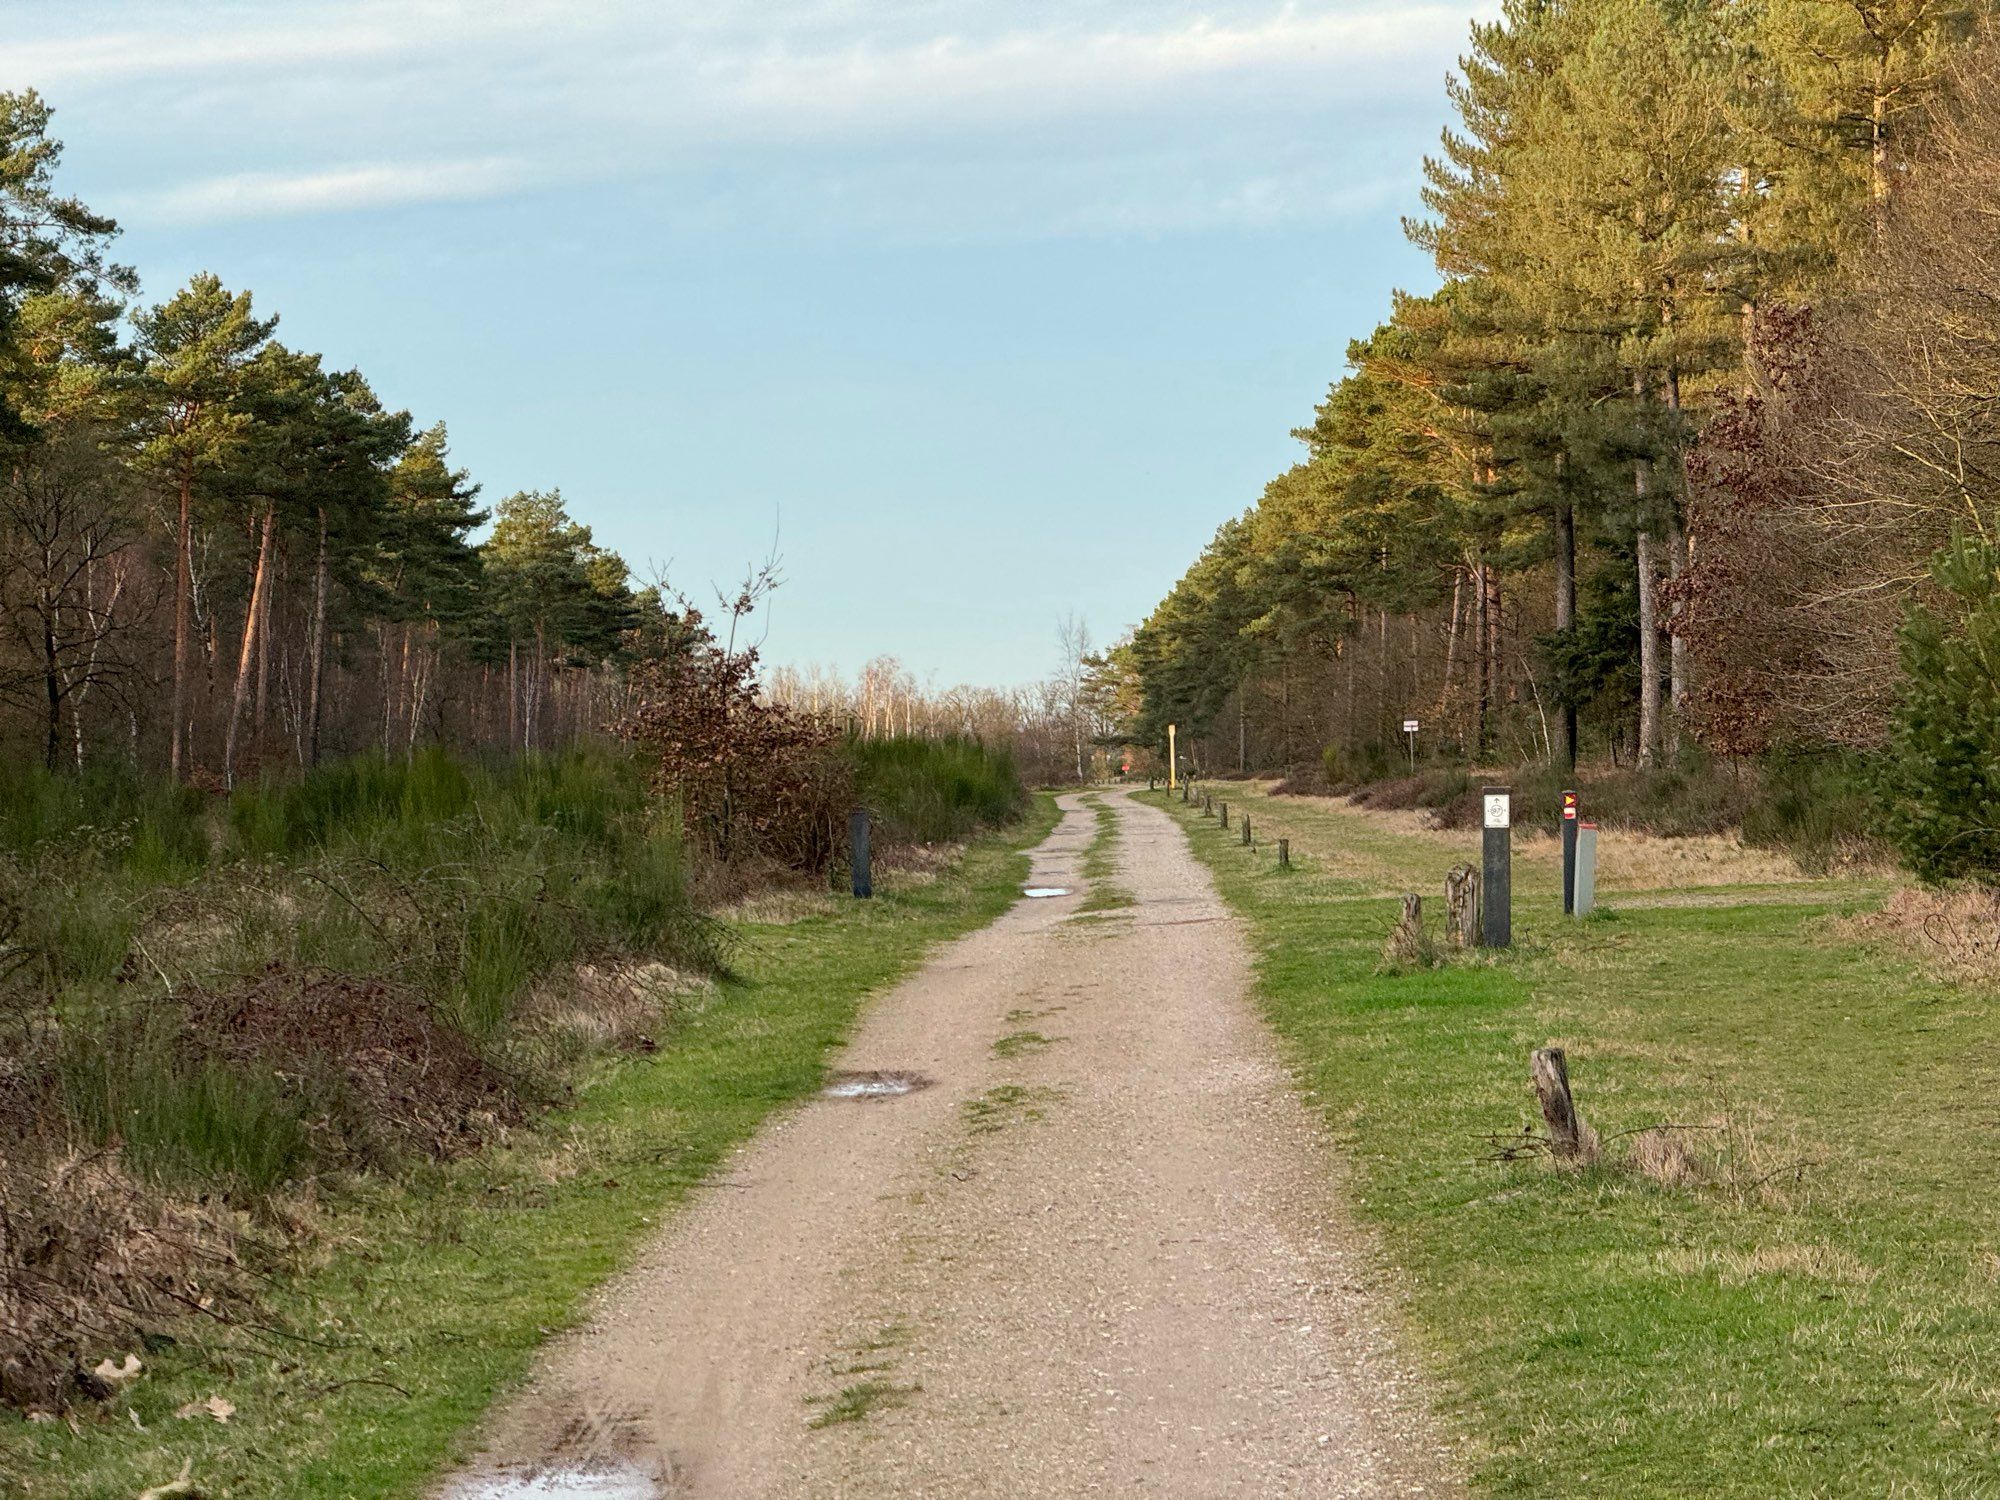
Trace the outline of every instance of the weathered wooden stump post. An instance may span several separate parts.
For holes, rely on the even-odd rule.
[[[1220,804],[1220,827],[1225,830],[1230,827],[1228,803],[1224,800]]]
[[[1430,957],[1422,926],[1421,897],[1414,893],[1405,893],[1402,898],[1401,914],[1385,945],[1383,956],[1386,963],[1426,965]]]
[[[1488,787],[1483,790],[1483,825],[1481,893],[1481,932],[1483,946],[1502,949],[1511,945],[1511,792],[1505,787]]]
[[[1278,863],[1280,867],[1289,867],[1290,863],[1289,856],[1289,840],[1281,837],[1278,841]]]
[[[872,881],[870,855],[870,822],[867,808],[855,807],[850,814],[850,835],[853,896],[864,899],[872,897]]]
[[[1550,1133],[1551,1146],[1558,1157],[1574,1158],[1585,1149],[1586,1131],[1576,1107],[1567,1073],[1565,1052],[1559,1048],[1549,1047],[1535,1050],[1531,1057],[1531,1079]]]
[[[1447,929],[1448,940],[1454,948],[1472,948],[1479,942],[1479,872],[1470,864],[1460,864],[1449,870],[1446,877]]]
[[[1241,819],[1241,844],[1246,847],[1253,847],[1251,820],[1246,813]]]

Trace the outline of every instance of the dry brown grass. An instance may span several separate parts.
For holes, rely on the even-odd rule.
[[[745,894],[715,913],[723,921],[734,924],[789,925],[812,918],[830,914],[837,909],[836,899],[831,891],[822,888],[787,885]]]
[[[1799,1278],[1851,1286],[1865,1285],[1873,1281],[1879,1273],[1850,1252],[1836,1246],[1818,1242],[1798,1243],[1777,1242],[1757,1246],[1748,1250],[1699,1248],[1675,1249],[1661,1253],[1661,1266],[1674,1275],[1711,1275],[1726,1285],[1742,1285],[1767,1277]]]
[[[581,965],[559,985],[549,981],[537,986],[526,999],[520,1015],[530,1029],[557,1033],[590,1050],[650,1051],[660,1032],[678,1016],[702,1004],[715,988],[711,979],[658,962]]]
[[[239,1218],[211,1203],[177,1202],[145,1186],[125,1171],[115,1151],[18,1154],[0,1162],[0,1402],[33,1414],[56,1414],[78,1398],[104,1399],[111,1392],[87,1372],[99,1358],[141,1347],[144,1335],[191,1322],[220,1321],[250,1302],[250,1278],[238,1258]]]
[[[1664,1186],[1678,1187],[1690,1185],[1700,1179],[1702,1168],[1682,1133],[1658,1128],[1641,1131],[1632,1137],[1627,1159],[1632,1169]]]
[[[1917,957],[1929,977],[1950,982],[1982,984],[2000,983],[2000,892],[1982,887],[1960,886],[1939,889],[1906,887],[1895,891],[1880,910],[1846,919],[1835,925],[1845,933],[1887,942]]]

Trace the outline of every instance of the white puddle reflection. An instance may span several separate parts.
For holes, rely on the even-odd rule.
[[[1064,896],[1070,894],[1069,888],[1057,887],[1029,887],[1024,889],[1023,895],[1031,899],[1039,899]]]
[[[910,1093],[927,1085],[929,1081],[918,1074],[899,1072],[836,1073],[822,1091],[822,1096],[835,1099],[860,1100],[891,1098]]]
[[[489,1476],[462,1482],[449,1491],[448,1500],[654,1500],[661,1492],[651,1474],[638,1468],[622,1466],[584,1470],[543,1470],[516,1476]]]

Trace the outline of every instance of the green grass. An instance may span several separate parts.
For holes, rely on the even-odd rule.
[[[418,1495],[443,1466],[464,1453],[481,1413],[521,1379],[546,1336],[577,1321],[585,1294],[623,1264],[680,1199],[774,1111],[819,1089],[829,1049],[845,1037],[865,997],[909,971],[932,944],[990,921],[1015,899],[1028,867],[1023,851],[1055,825],[1053,802],[1038,798],[1023,824],[975,842],[959,871],[906,889],[884,881],[875,900],[790,924],[747,927],[737,953],[736,976],[664,1036],[656,1056],[599,1065],[571,1107],[502,1149],[451,1166],[422,1168],[406,1180],[357,1178],[321,1207],[326,1258],[281,1279],[268,1300],[281,1336],[242,1329],[144,1355],[151,1368],[101,1421],[32,1425],[0,1412],[0,1492],[75,1500],[122,1500],[173,1477],[187,1459],[203,1495],[327,1500]],[[237,1406],[233,1422],[176,1421],[175,1409],[216,1392]]]
[[[1091,914],[1125,909],[1137,904],[1132,895],[1113,881],[1117,863],[1118,820],[1115,811],[1096,794],[1088,794],[1081,800],[1094,814],[1092,836],[1081,861],[1080,872],[1089,886],[1076,908],[1077,914]]]
[[[880,1379],[871,1379],[846,1386],[835,1396],[808,1398],[808,1405],[819,1408],[806,1424],[810,1429],[819,1430],[834,1426],[865,1421],[874,1411],[892,1409],[906,1405],[922,1388],[916,1384],[900,1385]]]
[[[1604,920],[1565,923],[1548,859],[1516,862],[1515,950],[1397,976],[1376,972],[1400,889],[1424,892],[1435,931],[1445,867],[1476,856],[1478,833],[1420,836],[1331,803],[1276,802],[1232,785],[1263,833],[1293,839],[1294,869],[1243,848],[1177,799],[1168,805],[1255,935],[1260,998],[1297,1074],[1355,1167],[1355,1203],[1379,1233],[1449,1419],[1467,1435],[1475,1487],[1492,1495],[1990,1495],[2000,1482],[2000,1199],[1991,1186],[2000,1148],[2000,1009],[1991,996],[1925,982],[1906,961],[1846,935],[1836,918],[1880,900],[1871,882],[1777,881],[1659,893],[1623,877]],[[1565,1046],[1581,1110],[1607,1141],[1604,1162],[1582,1170],[1494,1157],[1492,1141],[1540,1124],[1526,1081],[1531,1048]],[[1693,1156],[1698,1180],[1672,1186],[1633,1167],[1634,1130],[1667,1122],[1705,1127],[1672,1135]],[[1624,850],[1607,835],[1603,859],[1615,873]]]

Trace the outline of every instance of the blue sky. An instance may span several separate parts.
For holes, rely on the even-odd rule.
[[[1290,437],[1397,286],[1431,282],[1398,226],[1446,112],[1442,86],[1475,7],[1447,4],[956,0],[526,0],[10,6],[0,85],[37,87],[56,106],[68,187],[126,226],[119,249],[155,301],[203,268],[255,293],[288,342],[362,369],[387,401],[450,426],[454,451],[492,498],[557,485],[599,540],[699,597],[778,545],[787,581],[772,604],[766,656],[847,669],[886,652],[937,683],[1028,681],[1054,665],[1056,617],[1073,609],[1105,640],[1144,617],[1212,532],[1297,455]]]

